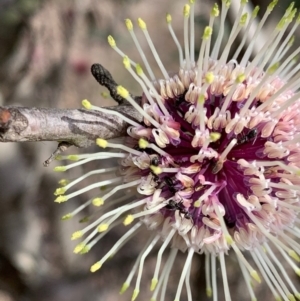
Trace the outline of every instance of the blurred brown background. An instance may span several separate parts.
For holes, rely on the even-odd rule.
[[[105,98],[100,94],[106,90],[99,86],[90,73],[91,63],[101,63],[110,70],[116,81],[127,87],[134,95],[141,95],[140,89],[124,68],[121,57],[114,52],[107,43],[107,36],[111,34],[124,52],[139,62],[139,58],[124,24],[124,19],[129,17],[135,22],[138,17],[142,17],[146,22],[151,36],[159,54],[167,70],[176,72],[178,68],[178,54],[165,24],[165,13],[171,13],[173,18],[173,27],[182,42],[182,8],[186,1],[179,0],[63,0],[0,0],[0,105],[12,105],[45,107],[76,108],[80,107],[81,100],[87,98],[96,104],[104,106],[115,104],[111,99]],[[118,292],[142,247],[144,234],[142,233],[126,246],[98,272],[93,274],[89,272],[90,265],[103,256],[104,252],[117,240],[124,229],[115,229],[85,257],[72,254],[75,243],[70,241],[71,233],[81,228],[77,219],[63,222],[59,218],[85,200],[84,195],[60,205],[53,203],[54,198],[53,193],[62,174],[55,174],[52,170],[54,163],[46,169],[41,164],[55,148],[56,143],[38,143],[0,144],[0,301],[97,301],[131,300],[132,288],[121,298]],[[195,258],[192,279],[194,301],[206,300],[203,261],[200,256]],[[228,272],[234,300],[249,300],[248,296],[244,294],[245,288],[234,259],[228,259]],[[148,290],[156,259],[156,253],[154,252],[147,258],[139,300],[148,300],[151,295]],[[212,1],[198,0],[196,4],[196,26],[197,34],[202,35],[202,28],[207,24]],[[166,301],[173,301],[180,273],[185,257],[180,255],[173,270]],[[258,288],[260,297],[268,300],[269,292],[264,284]],[[283,2],[268,24],[272,26],[277,14],[289,4]],[[143,38],[140,34],[145,51],[149,53]],[[220,288],[220,300],[222,300],[221,278],[219,278]],[[201,41],[199,37],[196,43],[197,50]],[[265,6],[265,1],[259,1],[259,5]],[[232,25],[229,18],[228,29]],[[181,300],[186,300],[184,293]],[[153,64],[152,56],[148,56]]]

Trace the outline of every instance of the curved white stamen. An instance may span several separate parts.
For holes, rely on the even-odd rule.
[[[237,257],[239,265],[243,275],[247,288],[251,298],[251,301],[253,301],[257,300],[256,296],[255,295],[251,284],[251,280],[247,271],[244,264],[240,261],[239,257]]]
[[[157,52],[150,36],[147,30],[147,28],[145,22],[140,18],[139,17],[138,22],[139,26],[142,30],[144,34],[149,46],[156,61],[165,79],[169,79],[169,76],[164,66],[163,65]]]
[[[212,286],[213,292],[212,290],[213,297],[213,301],[218,301],[218,295],[217,290],[218,292],[217,283],[216,266],[216,257],[213,253],[211,256],[211,262],[212,278]]]
[[[159,281],[153,294],[150,300],[150,301],[154,301],[158,300],[156,299],[159,292],[161,286],[162,286],[161,295],[161,301],[164,301],[165,299],[166,290],[169,277],[171,269],[172,269],[176,256],[178,252],[178,249],[175,248],[171,249],[171,250],[167,260],[165,264],[161,275]]]
[[[171,15],[168,14],[167,16],[167,20],[168,28],[175,44],[176,44],[178,50],[179,56],[179,64],[182,69],[183,66],[183,53],[181,45],[178,40],[176,34],[175,34],[171,24]]]
[[[93,110],[99,111],[106,114],[113,115],[117,116],[118,117],[128,123],[134,126],[138,127],[142,126],[140,124],[132,120],[125,116],[121,113],[113,110],[110,110],[99,107],[92,105],[91,108]]]
[[[94,227],[99,225],[102,221],[111,216],[121,211],[124,213],[132,209],[140,206],[145,204],[147,202],[148,198],[146,198],[144,199],[139,201],[128,205],[127,204],[110,211],[104,214],[99,218],[89,225],[83,229],[79,231],[80,233],[84,234]]]
[[[288,283],[292,290],[294,294],[294,295],[299,296],[299,291],[297,291],[297,290],[290,278],[285,269],[281,263],[277,258],[277,257],[273,252],[272,250],[266,242],[264,245],[264,246],[268,253],[271,257],[272,259],[276,264],[280,270],[284,277],[287,283]]]
[[[190,51],[193,51],[193,49],[189,49],[189,38],[188,27],[188,23],[190,15],[190,5],[186,4],[184,7],[184,40],[185,58],[185,65],[186,63],[185,69],[187,69],[187,70],[191,68]]]
[[[189,1],[190,3],[190,49],[191,63],[193,64],[195,60],[194,58],[195,40],[195,22],[194,17],[195,13],[194,2],[196,0],[191,0]]]
[[[94,271],[100,268],[107,259],[108,259],[120,249],[125,242],[126,242],[136,234],[137,233],[135,233],[142,224],[143,223],[139,222],[127,231],[114,245],[106,254],[103,258],[91,267],[91,271]]]
[[[241,60],[240,66],[245,67],[246,65],[249,61],[255,44],[261,31],[262,26],[263,26],[267,19],[269,15],[273,9],[277,2],[278,1],[274,1],[269,4],[269,5],[257,27],[252,38],[250,43],[247,47],[247,49]]]
[[[229,289],[228,281],[227,276],[226,267],[225,263],[224,252],[220,252],[219,256],[220,260],[221,270],[222,274],[223,286],[224,290],[225,298],[226,301],[231,301],[231,297]]]
[[[153,236],[149,238],[147,242],[144,246],[142,250],[140,252],[133,266],[120,291],[120,294],[123,294],[127,289],[129,287],[134,276],[138,267],[142,256],[149,245],[151,243],[152,239]]]
[[[160,248],[157,256],[157,260],[154,273],[152,280],[151,289],[150,289],[151,291],[154,290],[156,285],[158,281],[158,276],[161,263],[163,253],[173,237],[176,231],[177,230],[173,228],[169,233],[164,242]]]
[[[237,143],[237,139],[235,138],[231,140],[231,141],[222,153],[219,158],[219,161],[223,162],[228,154],[236,144]]]
[[[185,280],[186,288],[188,299],[188,301],[193,301],[192,296],[190,282],[191,266],[191,264],[188,268],[188,270]]]
[[[139,292],[140,284],[143,270],[144,262],[146,258],[155,245],[158,240],[159,240],[160,236],[159,234],[156,234],[156,236],[154,232],[154,234],[151,238],[150,243],[147,248],[144,252],[140,260],[138,273],[136,283],[136,285],[133,293],[132,300],[133,301],[135,300]]]
[[[211,255],[206,253],[205,254],[205,272],[206,288],[206,295],[209,297],[211,297],[212,293],[211,279],[210,270],[210,259]]]
[[[226,1],[222,1],[221,17],[218,34],[217,38],[212,51],[211,57],[213,60],[217,60],[219,53],[220,48],[222,39],[224,34],[225,23],[225,19],[228,11],[229,6],[228,8]]]
[[[150,66],[146,56],[142,49],[138,40],[133,29],[133,26],[131,20],[127,19],[126,18],[125,22],[128,30],[132,38],[139,53],[141,57],[149,75],[152,81],[155,81],[155,76]]]
[[[251,15],[250,21],[248,23],[245,30],[244,30],[243,34],[243,38],[241,42],[240,41],[239,46],[236,50],[232,58],[234,60],[236,60],[238,57],[245,44],[246,40],[250,38],[250,33],[252,25],[253,25],[257,26],[255,18],[257,17],[257,15],[259,8],[260,7],[256,6],[253,11]]]
[[[111,167],[113,168],[107,168],[95,170],[89,172],[79,177],[75,180],[71,182],[62,188],[64,191],[64,193],[73,186],[87,178],[87,177],[98,174],[109,173],[113,171],[115,171],[118,169],[115,167]]]
[[[193,265],[192,264],[192,259],[194,254],[194,250],[193,248],[189,248],[188,253],[185,264],[181,273],[181,276],[178,285],[174,301],[179,301],[183,285],[184,280],[188,271],[189,266]]]
[[[263,277],[271,291],[276,301],[277,300],[281,300],[281,299],[274,286],[270,280],[268,276],[262,266],[258,258],[254,252],[250,252],[251,255],[254,261],[261,273]]]

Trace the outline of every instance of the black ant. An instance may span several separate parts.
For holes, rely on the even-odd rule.
[[[151,158],[150,163],[150,164],[154,166],[158,166],[159,164],[159,157],[155,155]]]
[[[167,204],[165,207],[165,208],[169,210],[174,211],[178,210],[182,215],[183,213],[184,218],[192,220],[192,216],[191,215],[186,209],[181,206],[183,202],[184,201],[177,202],[171,199]]]
[[[174,186],[174,182],[173,182],[172,178],[168,177],[164,177],[164,180],[170,191],[170,192],[175,193],[176,191],[176,190]]]
[[[257,136],[257,132],[258,132],[256,128],[254,128],[250,130],[246,135],[242,135],[241,138],[238,139],[237,144],[238,145],[244,144],[253,139]]]

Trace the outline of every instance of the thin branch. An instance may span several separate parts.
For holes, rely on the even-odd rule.
[[[110,115],[97,111],[78,109],[29,108],[23,107],[0,107],[0,142],[46,141],[53,141],[62,142],[79,147],[86,147],[94,143],[95,139],[99,137],[105,139],[115,138],[123,136],[126,132],[128,125],[125,121],[115,115]],[[142,118],[132,106],[120,106],[107,108],[121,113],[125,116],[140,123]]]

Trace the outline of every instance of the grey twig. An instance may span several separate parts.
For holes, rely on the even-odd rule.
[[[86,147],[94,143],[96,138],[109,139],[124,136],[127,130],[128,124],[118,116],[106,114],[98,111],[79,109],[62,109],[40,108],[12,107],[0,107],[0,142],[44,141],[53,141],[62,142],[79,147]],[[133,120],[140,122],[142,118],[132,106],[118,106],[106,108],[111,110],[120,112],[123,115]]]

